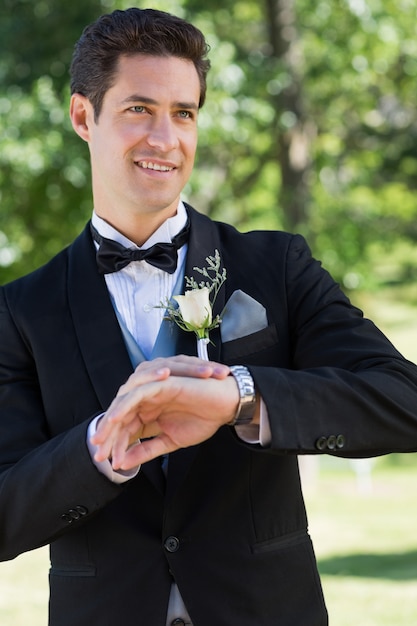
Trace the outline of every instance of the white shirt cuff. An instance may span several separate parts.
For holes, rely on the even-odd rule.
[[[270,445],[272,437],[271,432],[268,413],[266,406],[262,398],[260,399],[260,425],[252,424],[237,426],[235,428],[236,432],[240,439],[241,439],[247,443],[255,444],[259,444],[263,447],[267,447]]]
[[[98,422],[105,413],[99,415],[90,422],[87,432],[87,446],[93,462],[97,469],[112,482],[118,484],[122,484],[135,477],[138,473],[140,469],[140,466],[127,470],[114,470],[109,460],[98,462],[94,459],[95,452],[97,451],[97,447],[91,443],[91,438],[96,432]]]

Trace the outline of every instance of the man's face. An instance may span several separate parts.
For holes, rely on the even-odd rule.
[[[192,172],[197,142],[197,120],[200,85],[196,69],[191,61],[174,57],[137,55],[129,57],[124,56],[119,59],[118,68],[113,85],[106,93],[98,120],[94,122],[94,114],[90,102],[86,101],[86,129],[83,138],[88,142],[91,156],[94,203],[97,213],[116,227],[120,220],[125,221],[147,216],[159,223],[171,215],[175,214],[180,195]]]

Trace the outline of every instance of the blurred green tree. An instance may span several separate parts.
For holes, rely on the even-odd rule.
[[[51,0],[3,0],[0,10],[0,214],[0,283],[19,276],[42,264],[76,236],[91,211],[91,203],[88,199],[89,179],[88,152],[70,128],[67,112],[68,102],[68,70],[74,44],[85,25],[103,12],[103,3],[98,1],[62,3]]]
[[[307,234],[314,252],[348,289],[360,286],[372,277],[381,282],[415,279],[417,224],[416,218],[417,120],[414,91],[417,72],[416,6],[413,0],[319,0],[313,5],[307,0],[207,0],[203,8],[199,0],[156,0],[152,6],[191,18],[206,33],[211,47],[212,70],[209,76],[209,100],[200,115],[200,143],[197,168],[184,194],[200,210],[244,228],[283,228]],[[3,0],[0,16],[0,216],[0,283],[37,267],[74,237],[91,212],[88,152],[68,123],[68,69],[72,48],[84,25],[101,13],[136,3],[123,0],[74,1],[68,6],[52,0]]]

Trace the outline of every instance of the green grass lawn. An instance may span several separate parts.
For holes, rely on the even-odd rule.
[[[404,467],[390,467],[385,461],[377,460],[363,488],[350,462],[342,460],[321,461],[318,478],[305,489],[306,500],[310,522],[310,532],[314,542],[330,617],[330,626],[410,626],[417,621],[417,492],[415,487],[417,480],[417,458],[412,454]]]
[[[47,547],[22,555],[13,561],[0,563],[0,626],[47,626],[48,584],[48,552]]]

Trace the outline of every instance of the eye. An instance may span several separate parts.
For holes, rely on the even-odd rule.
[[[136,113],[141,113],[145,112],[145,107],[142,105],[135,105],[131,107],[130,106],[129,110]]]
[[[178,117],[180,117],[182,119],[192,119],[193,117],[193,113],[190,111],[185,110],[182,110],[178,111]]]

